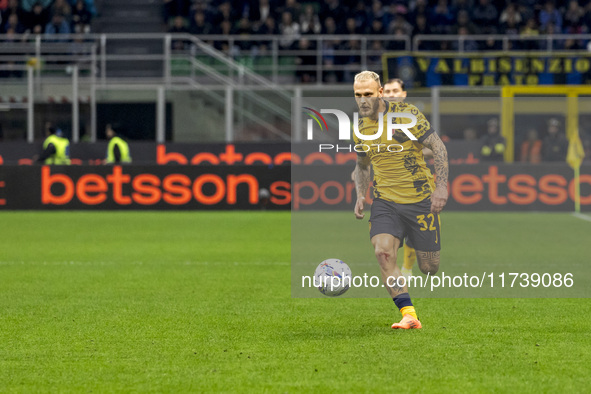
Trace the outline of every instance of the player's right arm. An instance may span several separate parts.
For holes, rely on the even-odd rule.
[[[354,172],[355,174],[354,178],[356,189],[357,194],[357,198],[354,210],[355,216],[358,219],[364,219],[364,214],[363,212],[364,208],[365,198],[370,182],[370,158],[365,154],[357,156],[357,162],[356,167]]]

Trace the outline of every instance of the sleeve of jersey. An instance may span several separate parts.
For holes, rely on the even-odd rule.
[[[356,146],[362,144],[361,140],[354,134],[353,136],[353,140],[354,146]],[[358,150],[356,150],[357,156],[364,157],[367,155],[365,151],[364,153],[361,148],[358,152]]]
[[[426,118],[421,112],[417,110],[417,124],[410,130],[416,138],[417,137],[419,143],[421,143],[435,131],[431,127],[430,122]]]

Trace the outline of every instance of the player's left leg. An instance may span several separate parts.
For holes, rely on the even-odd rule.
[[[380,233],[373,236],[371,240],[381,271],[383,280],[388,291],[394,302],[399,309],[403,317],[401,321],[392,325],[392,329],[417,329],[422,328],[421,324],[417,317],[415,309],[413,305],[404,279],[401,282],[398,278],[402,276],[399,268],[396,263],[396,253],[400,243],[400,239],[390,234],[384,233]]]
[[[412,274],[412,268],[417,261],[416,254],[415,250],[411,244],[411,243],[407,236],[404,243],[403,264],[401,270],[402,275],[409,279]]]

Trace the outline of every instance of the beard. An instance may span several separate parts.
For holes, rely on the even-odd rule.
[[[379,109],[380,97],[369,97],[371,98],[366,98],[362,101],[360,100],[358,101],[359,113],[360,117],[368,117],[373,118],[377,117],[378,107]]]

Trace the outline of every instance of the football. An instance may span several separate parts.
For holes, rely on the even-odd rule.
[[[327,259],[318,265],[314,275],[314,284],[323,295],[334,297],[339,296],[345,293],[351,285],[352,275],[351,270],[347,264],[338,259]]]

